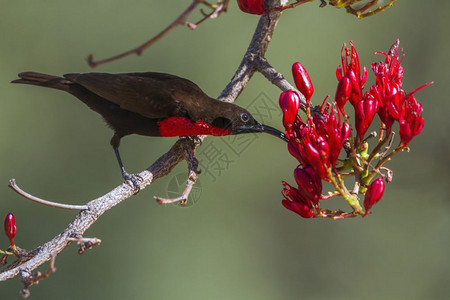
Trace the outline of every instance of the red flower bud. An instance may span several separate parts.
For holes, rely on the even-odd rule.
[[[237,0],[238,5],[241,10],[242,11],[246,13],[260,15],[264,13],[265,11],[264,0]]]
[[[301,63],[297,62],[292,65],[292,71],[294,79],[296,86],[300,92],[304,95],[308,103],[311,98],[314,92],[314,88],[311,80],[306,70]]]
[[[282,200],[282,205],[287,209],[300,215],[301,217],[306,218],[311,218],[315,216],[315,214],[312,208],[308,205],[302,202],[293,202],[286,199]]]
[[[293,156],[303,165],[305,164],[304,160],[302,157],[298,146],[295,141],[291,139],[288,143],[288,149],[289,153]]]
[[[291,90],[281,93],[279,100],[279,104],[283,112],[283,123],[286,130],[290,131],[296,119],[298,112],[300,104],[300,99],[297,93]]]
[[[359,137],[362,142],[365,134],[370,126],[379,107],[378,102],[370,93],[367,93],[364,98],[359,101],[355,104],[355,126]]]
[[[350,103],[354,106],[361,100],[362,96],[362,89],[360,86],[359,80],[358,78],[353,70],[349,70],[348,75],[348,77],[351,83],[352,87],[352,91],[350,97]]]
[[[5,220],[4,225],[5,232],[10,241],[12,247],[13,245],[14,247],[14,239],[16,235],[17,230],[16,225],[15,218],[13,214],[12,213],[8,213],[6,216]]]
[[[399,123],[400,124],[399,133],[402,145],[407,146],[414,136],[418,135],[422,131],[424,124],[424,120],[422,116],[422,106],[413,96],[409,94],[405,98],[402,104],[403,108]]]
[[[344,106],[349,99],[351,95],[352,89],[352,85],[350,80],[348,77],[344,77],[339,81],[335,96],[335,101],[337,105],[341,112],[345,111],[343,110]]]
[[[366,212],[366,214],[370,213],[370,211],[371,207],[379,201],[382,197],[384,192],[385,186],[385,184],[383,178],[378,178],[372,182],[369,186],[365,194],[364,201],[364,205]]]
[[[299,190],[291,186],[287,183],[283,181],[283,189],[282,194],[285,199],[282,200],[282,205],[286,208],[296,213],[305,218],[310,218],[315,216],[312,204],[310,200],[304,198],[299,192]]]
[[[299,168],[299,167],[294,170],[294,176],[296,181],[298,185],[298,190],[299,194],[303,196],[306,199],[311,201],[316,204],[319,202],[322,191],[322,182],[320,177],[319,177],[311,166],[308,166],[303,168]]]

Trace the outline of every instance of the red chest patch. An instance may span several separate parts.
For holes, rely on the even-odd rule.
[[[232,134],[231,130],[221,128],[205,123],[200,120],[195,123],[187,118],[181,117],[170,117],[162,121],[158,122],[159,131],[161,135],[165,137],[182,136],[204,135],[223,136]]]

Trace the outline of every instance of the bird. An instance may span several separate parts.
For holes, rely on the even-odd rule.
[[[114,132],[110,142],[119,165],[123,179],[131,181],[138,190],[140,178],[134,174],[130,174],[126,171],[118,150],[122,137],[133,134],[156,137],[190,136],[205,135],[222,136],[248,133],[265,132],[275,136],[287,142],[288,140],[284,133],[274,128],[260,123],[245,109],[234,104],[221,101],[210,97],[205,93],[193,81],[170,74],[153,72],[112,74],[108,73],[72,73],[61,76],[56,76],[33,72],[23,72],[18,74],[19,79],[13,80],[12,83],[40,86],[65,91],[79,99],[91,109],[101,115],[107,124]]]

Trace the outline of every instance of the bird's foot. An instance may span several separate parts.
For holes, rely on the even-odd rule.
[[[136,174],[130,174],[124,171],[122,172],[122,176],[125,180],[130,182],[134,189],[134,194],[137,194],[140,190],[140,184],[142,183],[143,179],[140,175]]]

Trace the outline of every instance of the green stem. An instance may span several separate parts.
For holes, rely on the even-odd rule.
[[[15,253],[7,251],[4,251],[0,249],[0,254],[2,254],[12,256],[16,256]]]
[[[391,159],[393,155],[397,154],[399,152],[403,151],[403,150],[408,147],[403,145],[398,147],[394,150],[388,155],[379,161],[375,168],[375,169],[379,169],[382,165]]]
[[[353,208],[354,212],[359,214],[363,212],[357,196],[353,194],[351,194],[345,186],[344,182],[342,180],[339,175],[337,175],[338,179],[338,181],[336,181],[336,180],[332,173],[331,168],[327,168],[328,172],[328,179],[329,177],[331,183],[334,187],[341,195],[352,208]]]

